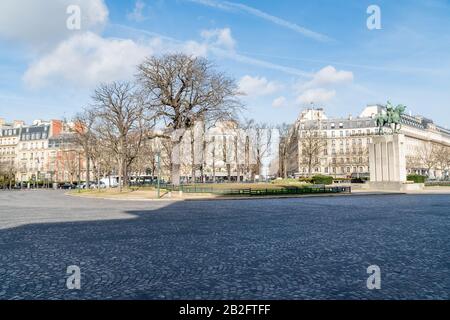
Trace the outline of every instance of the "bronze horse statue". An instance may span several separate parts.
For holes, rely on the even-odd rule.
[[[379,129],[380,136],[383,132],[383,127],[388,127],[392,129],[392,133],[398,133],[401,128],[401,117],[404,113],[407,107],[401,104],[395,107],[388,101],[386,108],[386,113],[379,114],[376,118],[376,123]]]

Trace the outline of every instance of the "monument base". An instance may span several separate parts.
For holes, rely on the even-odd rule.
[[[371,190],[384,191],[401,192],[420,191],[424,189],[424,184],[413,183],[395,182],[370,182],[368,183],[367,184],[367,188]]]

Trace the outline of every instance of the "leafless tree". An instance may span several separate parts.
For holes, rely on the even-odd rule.
[[[287,178],[288,176],[287,171],[288,161],[290,146],[291,141],[294,135],[298,134],[296,130],[290,130],[296,127],[283,123],[277,127],[279,138],[279,154],[278,177]]]
[[[430,143],[426,143],[421,147],[417,151],[417,156],[419,160],[419,161],[426,170],[428,175],[430,176],[432,174],[432,170],[435,169],[438,163],[437,157],[438,145],[434,143],[428,142]]]
[[[300,163],[303,167],[307,168],[308,175],[311,176],[314,168],[320,165],[320,159],[327,144],[327,140],[321,133],[316,126],[312,125],[308,125],[310,126],[301,129],[300,144],[299,148],[301,152],[300,157]]]
[[[138,155],[144,141],[149,135],[152,117],[146,114],[146,110],[143,97],[130,82],[113,82],[113,83],[100,85],[95,91],[93,98],[93,106],[97,121],[95,127],[96,133],[102,140],[107,142],[107,147],[113,151],[117,158],[119,182],[119,191],[122,191],[122,187],[128,185],[128,168]]]
[[[67,173],[71,184],[73,184],[77,175],[81,170],[80,164],[81,165],[79,157],[80,156],[79,151],[69,147],[67,145],[63,145],[59,150],[60,156],[60,162],[62,166],[64,172]]]
[[[15,178],[17,173],[17,167],[13,161],[4,161],[0,163],[0,181],[2,181],[4,187],[6,187],[7,186],[10,190],[15,182]]]
[[[258,123],[252,120],[251,119],[249,128],[252,134],[251,142],[255,160],[255,165],[253,175],[261,175],[262,165],[263,161],[266,157],[270,155],[271,151],[272,143],[272,136],[273,128],[269,125],[265,123]]]
[[[206,59],[188,56],[183,54],[172,54],[159,57],[150,57],[138,66],[137,79],[147,94],[149,108],[153,110],[157,116],[161,118],[167,128],[172,135],[172,162],[171,175],[173,184],[178,185],[180,181],[179,146],[182,138],[186,130],[192,127],[197,120],[210,121],[214,122],[218,119],[224,119],[233,118],[237,112],[242,106],[237,99],[238,93],[235,81],[214,70],[212,66]]]
[[[436,165],[441,171],[442,175],[445,175],[448,170],[449,170],[450,164],[450,147],[448,146],[442,145],[438,145],[434,148],[435,152]]]
[[[90,184],[91,162],[96,155],[98,156],[96,138],[93,128],[95,124],[96,120],[96,115],[94,111],[90,109],[85,108],[84,110],[76,115],[73,120],[74,126],[72,130],[74,138],[74,144],[83,150],[85,159],[86,171],[86,188],[89,189]]]
[[[216,159],[217,155],[216,144],[216,136],[212,136],[210,141],[211,149],[210,153],[211,157],[211,161],[212,177],[212,182],[215,183],[216,181]]]

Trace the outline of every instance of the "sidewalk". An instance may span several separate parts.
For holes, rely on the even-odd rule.
[[[229,200],[251,200],[274,199],[308,198],[315,197],[338,197],[371,196],[404,194],[405,193],[395,192],[371,191],[356,190],[355,192],[350,193],[332,193],[312,194],[290,195],[257,196],[225,196],[210,194],[201,194],[185,193],[181,194],[178,192],[166,193],[162,193],[160,199],[157,199],[156,191],[139,191],[119,193],[118,192],[110,194],[102,192],[92,194],[69,192],[66,195],[77,197],[81,197],[95,199],[122,201],[170,201],[174,202],[183,201],[206,201]]]

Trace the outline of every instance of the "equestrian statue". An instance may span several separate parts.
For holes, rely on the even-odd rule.
[[[381,135],[384,133],[383,128],[388,126],[392,130],[392,134],[400,132],[401,126],[401,117],[404,113],[407,107],[401,104],[395,107],[388,100],[386,108],[386,113],[381,113],[377,115],[376,119],[376,123],[379,129],[379,134]]]

